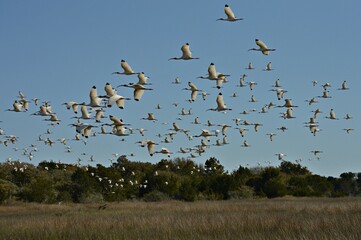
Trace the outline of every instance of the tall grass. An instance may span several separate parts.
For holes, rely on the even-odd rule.
[[[18,203],[0,206],[0,239],[361,239],[361,198],[328,199],[324,198],[313,199],[303,198],[293,198],[291,199],[269,199],[229,201],[202,201],[192,203],[173,201],[151,203],[133,202],[109,203],[105,210],[98,210],[99,205],[89,204],[79,204],[49,205]]]

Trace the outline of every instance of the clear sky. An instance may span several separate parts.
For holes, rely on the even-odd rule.
[[[200,144],[200,138],[194,138],[190,142],[184,133],[177,133],[172,143],[161,143],[174,121],[183,129],[190,130],[190,136],[199,134],[202,128],[213,130],[221,128],[204,126],[207,120],[220,124],[232,125],[227,134],[229,144],[221,147],[211,146],[200,156],[194,159],[198,164],[213,156],[219,159],[227,170],[234,170],[240,165],[255,166],[259,163],[263,166],[280,164],[275,153],[284,153],[286,160],[294,162],[298,159],[315,174],[336,176],[345,171],[361,172],[360,96],[357,92],[361,87],[360,78],[361,60],[360,1],[289,1],[285,0],[235,1],[75,1],[0,1],[0,80],[0,128],[5,131],[0,140],[4,140],[6,135],[15,135],[19,137],[17,144],[0,145],[0,162],[9,158],[29,162],[28,156],[22,155],[22,149],[34,143],[39,151],[33,153],[33,164],[48,160],[76,163],[79,157],[85,165],[93,154],[95,162],[108,166],[115,153],[129,155],[129,160],[157,162],[167,156],[159,154],[150,157],[146,148],[140,148],[135,142],[145,139],[151,139],[158,143],[156,150],[166,147],[174,153],[172,157],[186,157],[190,155],[177,153],[180,147],[193,147]],[[72,151],[67,154],[65,146],[57,141],[52,148],[37,140],[39,135],[56,140],[60,138],[74,139],[75,129],[69,126],[75,114],[60,104],[68,101],[89,102],[89,90],[95,84],[99,94],[103,96],[105,83],[109,82],[113,86],[137,81],[137,76],[111,75],[116,71],[121,71],[120,59],[126,60],[136,72],[145,71],[154,90],[145,92],[140,102],[126,101],[124,109],[105,108],[106,116],[114,115],[131,124],[132,129],[143,128],[148,130],[143,138],[138,132],[124,138],[108,135],[99,135],[89,138],[86,146],[82,142],[69,140]],[[48,126],[47,117],[31,116],[40,109],[31,102],[29,111],[18,113],[6,111],[18,97],[18,91],[22,91],[28,100],[36,97],[44,101],[50,101],[53,110],[61,120],[60,126]],[[298,107],[293,110],[294,119],[282,119],[281,114],[286,108],[272,108],[265,114],[258,113],[264,105],[272,101],[277,105],[284,105],[284,100],[277,101],[275,92],[270,90],[276,79],[280,79],[282,87],[288,91],[283,98],[291,98]],[[217,71],[231,75],[221,89],[216,89],[213,81],[196,78],[207,74],[207,68],[211,62],[215,63]],[[210,94],[204,102],[199,95],[194,103],[187,102],[191,92],[182,90],[190,80],[200,89]],[[264,124],[257,133],[251,125],[243,139],[236,128],[233,118]],[[317,107],[324,111],[317,118],[321,131],[314,137],[303,123],[309,120]],[[190,43],[191,52],[200,60],[178,61],[168,61],[169,57],[181,57],[180,47],[186,42]],[[219,92],[223,93],[225,102],[232,110],[225,113],[205,110],[216,107],[216,97]],[[245,20],[236,22],[215,21],[224,16],[224,4],[229,4],[236,16]],[[331,84],[329,99],[318,99],[318,103],[309,106],[305,100],[321,95],[323,91],[322,85],[327,82]],[[266,56],[248,48],[256,48],[255,38],[259,38],[275,51]],[[237,87],[241,74],[247,74],[246,82],[253,81],[257,83],[253,90]],[[132,98],[132,89],[119,87],[118,94]],[[147,112],[153,112],[158,119],[155,123],[140,119],[147,116]],[[179,116],[182,108],[194,110],[192,116]],[[337,120],[326,119],[331,108],[335,110]],[[350,89],[346,91],[337,90],[345,79]],[[312,155],[312,150],[322,150],[319,161]],[[262,71],[268,62],[272,62],[273,71]],[[258,109],[247,115],[240,115],[241,110]],[[190,124],[197,115],[202,125]],[[251,71],[245,69],[250,61],[256,69]],[[277,134],[272,142],[266,134],[272,132]],[[177,85],[171,83],[178,76],[183,84]],[[285,125],[289,130],[283,133],[276,129]],[[245,139],[250,144],[250,148],[240,147]],[[353,117],[350,121],[343,118],[348,112]],[[210,145],[215,143],[220,137],[211,137]],[[344,128],[356,129],[349,134],[345,133]],[[255,96],[257,102],[249,103],[251,95]],[[81,121],[97,125],[93,119]],[[45,134],[47,128],[54,132],[49,135]],[[319,81],[317,86],[312,85],[313,80]],[[102,123],[111,123],[106,117]],[[164,134],[161,138],[156,137],[157,133]],[[161,109],[154,109],[159,102]],[[238,95],[234,98],[229,97],[234,93]],[[178,107],[172,106],[177,101]]]

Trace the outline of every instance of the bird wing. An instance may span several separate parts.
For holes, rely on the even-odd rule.
[[[182,59],[188,59],[192,58],[192,53],[191,53],[189,44],[185,44],[183,45],[182,45],[181,49],[183,56],[182,54]]]
[[[223,95],[219,94],[217,97],[216,101],[217,105],[217,109],[225,109],[226,107],[226,105],[224,103]]]
[[[210,64],[209,68],[208,66],[208,70],[209,78],[212,79],[217,79],[217,74],[216,69],[214,64]]]
[[[134,72],[130,66],[126,61],[122,61],[121,64],[122,69],[123,67],[124,73],[129,74],[134,73]]]
[[[142,89],[135,89],[134,92],[134,99],[137,101],[139,101],[141,98],[144,92],[144,90]]]
[[[191,92],[191,100],[194,101],[195,101],[197,96],[198,92],[199,91],[195,90]]]
[[[235,19],[236,18],[233,12],[229,6],[228,6],[224,8],[224,11],[228,18],[229,19]]]

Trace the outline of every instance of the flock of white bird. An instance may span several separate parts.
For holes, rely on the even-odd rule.
[[[75,119],[72,124],[65,124],[57,114],[50,101],[40,101],[41,97],[28,99],[25,92],[20,91],[12,106],[7,109],[12,114],[24,114],[29,113],[31,109],[36,109],[31,115],[45,120],[50,126],[45,133],[40,133],[34,139],[34,143],[20,143],[21,137],[11,134],[12,129],[6,129],[0,128],[0,142],[3,147],[13,147],[14,151],[20,151],[29,161],[33,160],[40,149],[39,145],[46,145],[49,152],[54,144],[62,144],[66,153],[72,153],[72,142],[82,142],[85,148],[88,141],[95,141],[99,135],[117,136],[122,144],[137,144],[141,147],[138,151],[148,151],[149,157],[155,154],[163,154],[168,157],[175,156],[190,158],[196,158],[205,153],[208,149],[225,146],[229,144],[236,144],[242,152],[244,148],[255,147],[257,143],[249,143],[246,135],[255,134],[269,138],[270,142],[277,141],[288,128],[284,126],[286,122],[296,117],[297,106],[291,98],[286,98],[289,92],[282,87],[280,79],[275,79],[274,84],[270,90],[275,92],[275,96],[266,103],[259,109],[241,110],[241,104],[230,107],[226,105],[226,97],[236,98],[241,94],[253,93],[259,82],[246,80],[255,68],[251,62],[244,68],[240,74],[239,82],[235,83],[230,80],[231,74],[218,72],[214,63],[210,63],[206,74],[184,84],[181,78],[175,76],[171,86],[175,92],[179,90],[190,92],[189,98],[180,100],[184,103],[177,102],[179,97],[175,94],[173,103],[162,102],[156,105],[154,110],[141,108],[142,103],[147,94],[158,91],[150,81],[152,79],[143,72],[135,72],[126,60],[120,60],[121,71],[112,73],[124,83],[113,87],[110,82],[104,83],[103,92],[99,95],[97,86],[89,86],[89,101],[77,101],[73,99],[62,104],[69,110],[69,118]],[[309,83],[310,87],[319,88],[321,94],[310,99],[302,99],[295,102],[306,101],[310,107],[316,106],[310,115],[305,117],[303,127],[307,127],[312,135],[316,136],[322,130],[320,118],[326,118],[331,121],[347,121],[352,119],[351,114],[339,117],[336,113],[337,109],[330,108],[321,110],[319,101],[331,98],[331,90],[335,89],[340,92],[349,90],[346,81],[340,81],[339,87],[326,83],[320,84],[315,80]],[[200,121],[206,112],[193,112],[192,105],[197,101],[213,104],[212,108],[204,108],[205,111],[214,111],[229,117],[224,122],[214,123],[210,120]],[[127,101],[136,101],[140,109],[133,109],[127,114],[144,114],[141,120],[153,122],[153,129],[161,131],[156,135],[151,135],[146,126],[138,123],[127,122],[127,115],[122,112],[127,109]],[[271,111],[279,111],[279,117],[270,121],[279,122],[279,128],[272,130],[267,128],[267,122],[249,122],[245,116],[249,114],[267,114]],[[177,57],[170,57],[168,61],[197,61],[201,56],[194,57],[188,43],[184,43],[181,47],[181,55]],[[270,54],[278,54],[275,48],[269,48],[261,39],[255,39],[256,48],[248,49],[262,55],[267,59]],[[236,17],[229,5],[225,5],[224,11],[227,17],[216,20],[229,22],[233,24],[244,19]],[[53,128],[74,127],[74,136],[53,137]],[[179,108],[179,116],[167,115],[167,119],[157,119],[157,111],[168,111],[168,108]],[[95,161],[93,155],[84,152],[77,157],[76,164],[80,165]],[[209,80],[210,88],[216,88],[219,92],[215,95],[197,87],[196,82]],[[237,131],[239,136],[239,142],[228,142],[227,135],[229,131]],[[318,149],[308,149],[310,155],[318,159],[323,151]],[[187,138],[188,146],[176,147],[175,143],[180,138]],[[272,67],[272,63],[268,59],[262,71],[276,71]],[[273,153],[279,161],[287,160],[286,153]],[[122,155],[133,156],[136,154],[124,151],[110,154],[115,157]],[[223,84],[230,84],[235,93],[230,94],[225,92]],[[138,77],[138,82],[123,84],[134,75]],[[249,105],[257,102],[255,94],[250,94]],[[133,92],[133,97],[125,97],[130,95],[126,88],[131,88]],[[259,133],[261,127],[267,129],[266,135]],[[354,128],[342,128],[349,135]],[[86,163],[82,162],[85,155],[90,155]],[[136,142],[126,140],[131,137],[137,138]],[[168,122],[172,122],[172,128],[167,127]],[[189,118],[193,119],[189,128]],[[107,142],[103,140],[99,147]],[[8,156],[9,162],[14,159]],[[152,98],[156,98],[156,94],[152,94]],[[112,114],[106,115],[111,110]],[[81,93],[86,96],[87,92]],[[120,95],[121,91],[125,96]]]

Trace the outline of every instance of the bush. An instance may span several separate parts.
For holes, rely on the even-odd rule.
[[[238,189],[233,191],[229,191],[228,193],[229,199],[239,200],[240,199],[246,199],[253,198],[255,194],[254,189],[248,186],[242,186]]]
[[[265,193],[268,198],[272,198],[285,196],[287,194],[286,185],[284,184],[276,178],[273,178],[266,182],[263,188],[263,192]]]
[[[103,195],[101,193],[97,193],[95,192],[93,193],[89,193],[81,195],[80,199],[79,200],[80,203],[103,203],[104,201]]]
[[[146,202],[156,202],[169,200],[169,196],[166,194],[157,190],[152,191],[144,195],[143,200]]]
[[[23,200],[31,202],[48,203],[52,203],[56,202],[56,192],[53,186],[54,186],[53,182],[49,177],[40,175],[34,179],[28,184],[24,187],[21,190],[18,196]]]
[[[3,180],[0,179],[0,203],[1,203],[7,200],[16,192],[17,188],[17,186],[9,181]]]
[[[196,200],[197,196],[197,190],[195,186],[194,187],[191,180],[185,180],[181,185],[179,189],[179,194],[178,198],[182,200],[188,201],[192,202]]]

